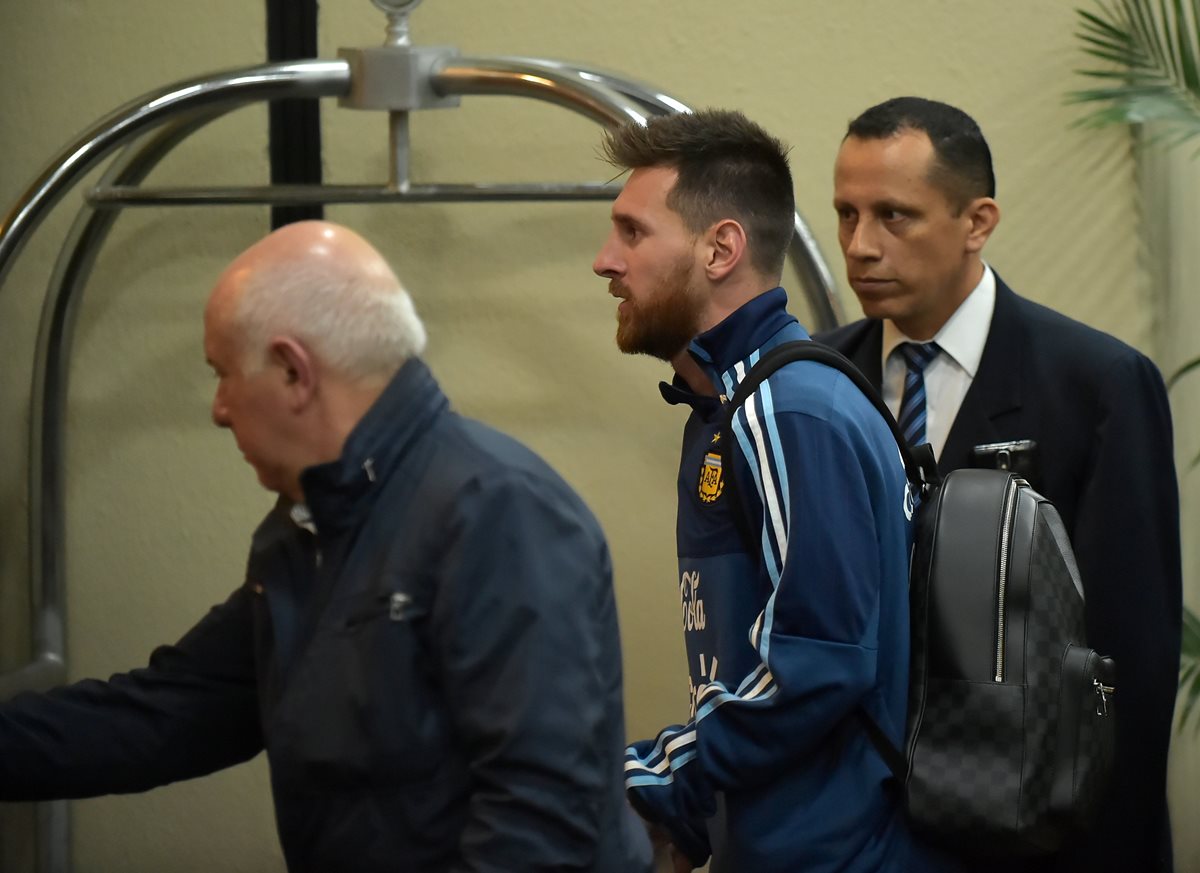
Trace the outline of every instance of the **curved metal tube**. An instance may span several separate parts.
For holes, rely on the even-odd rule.
[[[240,105],[258,100],[343,95],[350,88],[350,68],[345,60],[289,62],[235,70],[172,85],[134,101],[103,118],[54,159],[0,223],[0,285],[29,235],[72,184],[114,149],[145,130],[181,113],[203,113],[205,121],[181,121],[146,150],[146,169],[204,122]],[[453,58],[436,68],[431,83],[442,94],[508,94],[546,100],[576,111],[604,125],[646,121],[647,115],[691,111],[687,105],[647,85],[593,69],[573,67],[561,61],[524,58]],[[32,575],[35,586],[52,604],[60,599],[57,544],[61,539],[61,484],[57,469],[62,459],[61,411],[54,408],[65,396],[65,355],[77,284],[56,275],[46,301],[35,369],[32,402],[39,405],[32,419],[30,487]],[[529,199],[594,199],[615,195],[616,186],[586,183],[575,185],[492,186],[417,185],[404,192],[358,186],[319,186],[229,189],[194,193],[191,202],[349,202]],[[841,315],[830,273],[805,222],[797,212],[792,258],[820,328],[835,324]],[[0,679],[0,697],[28,688],[45,688],[64,678],[61,622],[46,618],[52,610],[39,610],[34,627],[36,659]],[[189,201],[186,189],[139,196],[137,186],[145,174],[122,169],[144,164],[131,158],[115,165],[96,188],[97,205]],[[88,250],[89,231],[83,230],[72,258],[87,262],[85,268],[60,261],[58,270],[86,276],[95,253]],[[95,244],[108,232],[106,223]]]
[[[0,286],[27,239],[69,187],[115,149],[147,129],[181,113],[203,112],[206,119],[254,100],[289,96],[310,97],[341,93],[350,85],[346,62],[315,61],[261,66],[179,83],[129,103],[99,121],[54,159],[0,222]],[[61,536],[50,537],[44,529],[46,519],[52,519],[50,530],[57,533],[61,525],[61,494],[56,490],[42,491],[46,475],[53,483],[63,460],[61,414],[47,429],[36,409],[31,417],[29,500],[31,508],[31,584],[35,606],[33,628],[34,660],[0,677],[0,700],[23,690],[47,688],[64,680],[61,577],[59,573]],[[65,403],[65,350],[56,370],[50,369],[47,312],[65,306],[64,319],[69,315],[72,293],[50,292],[45,303],[30,404],[43,404],[46,390],[60,390],[63,394],[49,403]],[[116,164],[106,178],[140,180],[145,172],[121,175],[124,164]],[[188,133],[161,139],[166,148],[148,163],[146,170]]]
[[[78,293],[116,213],[94,216],[81,212],[60,255],[43,309],[31,395],[30,478],[30,554],[32,599],[35,605],[32,633],[34,653],[33,661],[0,677],[0,700],[24,690],[47,688],[65,681],[65,607],[62,575],[64,419],[70,331]],[[189,109],[202,112],[179,121],[141,151],[113,164],[104,180],[136,183],[181,140],[209,120],[244,103],[275,96],[319,96],[342,93],[350,82],[345,62],[320,62],[258,67],[179,84],[134,101],[102,119],[53,160],[0,222],[0,286],[31,233],[72,185],[112,151],[145,130]],[[37,869],[42,873],[65,873],[69,868],[69,814],[66,802],[38,805]]]
[[[614,125],[649,114],[659,116],[693,111],[687,104],[648,84],[594,68],[577,66],[553,59],[514,57],[457,59],[435,75],[434,88],[444,94],[493,93],[542,96],[529,90],[534,83],[528,80],[527,71],[536,70],[541,81],[536,85],[546,92],[544,97],[580,112],[603,124]],[[815,330],[834,328],[845,319],[833,276],[814,236],[803,216],[797,210],[794,220],[795,232],[789,247],[793,269],[812,313]],[[582,106],[573,102],[572,92],[602,97],[613,94],[635,101],[636,106],[616,115],[609,105],[597,113],[592,105]]]
[[[178,114],[211,107],[238,105],[260,100],[344,95],[350,84],[348,63],[340,61],[304,61],[265,65],[235,70],[182,82],[138,98],[101,119],[52,160],[0,222],[0,285],[5,279],[9,267],[29,236],[68,189],[108,154],[137,135]]]
[[[76,311],[100,247],[116,219],[116,211],[94,211],[82,206],[64,242],[48,284],[39,325],[32,382],[29,457],[29,485],[31,562],[30,575],[40,596],[43,618],[34,629],[35,657],[56,659],[61,666],[65,649],[63,561],[65,488],[61,461],[65,456],[65,425],[70,351]],[[101,183],[137,184],[179,143],[229,109],[203,111],[175,120],[139,147],[132,145],[106,170]]]
[[[611,71],[577,65],[554,59],[536,58],[512,58],[510,59],[536,63],[558,71],[574,80],[595,84],[624,95],[636,101],[655,115],[664,115],[674,113],[689,113],[693,111],[691,107],[648,83],[622,76]]]
[[[117,148],[165,122],[174,121],[139,148],[132,146],[110,166],[91,197],[99,212],[83,207],[65,242],[48,287],[39,330],[31,398],[29,495],[30,503],[30,570],[36,608],[33,631],[35,659],[0,678],[0,700],[21,690],[45,688],[65,680],[63,583],[65,414],[69,358],[75,311],[98,252],[122,205],[147,202],[343,202],[603,199],[615,195],[620,187],[601,183],[518,185],[411,185],[404,191],[364,186],[296,186],[199,190],[179,189],[139,194],[138,185],[163,157],[201,126],[238,106],[262,100],[343,96],[350,88],[350,68],[345,60],[288,62],[229,71],[172,85],[131,102],[98,121],[52,161],[0,222],[0,288],[29,236],[71,186]],[[506,94],[550,101],[609,126],[631,121],[644,124],[649,116],[691,111],[686,105],[647,85],[557,61],[522,58],[453,58],[439,65],[432,75],[432,86],[443,95]],[[833,326],[842,316],[831,276],[804,219],[797,212],[791,255],[819,328]],[[39,809],[39,830],[48,835],[39,855],[39,871],[67,870],[65,804],[46,804]]]
[[[629,121],[645,124],[646,114],[643,108],[620,92],[599,83],[574,75],[565,66],[528,58],[479,58],[455,57],[436,66],[431,79],[432,88],[442,96],[498,94],[529,97],[548,101],[580,113],[603,125],[615,125]]]
[[[65,499],[64,469],[67,383],[71,342],[78,304],[98,253],[119,213],[111,211],[95,212],[82,206],[62,247],[47,287],[37,341],[31,400],[29,492],[30,508],[30,562],[34,599],[40,601],[34,624],[35,661],[23,670],[0,677],[0,699],[7,698],[6,689],[48,688],[65,681]],[[179,143],[230,108],[205,111],[176,120],[139,147],[132,143],[110,166],[102,178],[102,184],[137,184]],[[62,801],[39,804],[37,817],[38,841],[37,868],[40,873],[66,873],[69,869],[70,820],[68,803]],[[42,668],[39,674],[28,675],[33,668]]]
[[[812,313],[816,331],[829,329],[844,321],[844,313],[833,276],[811,229],[798,210],[794,220],[795,233],[789,247],[793,268]],[[646,83],[626,78],[607,71],[584,67],[567,68],[563,62],[539,59],[540,63],[563,68],[565,72],[630,97],[658,115],[693,111],[690,107],[668,94]]]
[[[621,189],[619,185],[601,182],[579,183],[535,183],[513,184],[476,183],[456,184],[411,184],[402,190],[391,186],[341,185],[285,185],[189,188],[162,188],[144,189],[133,186],[96,186],[87,195],[88,203],[101,210],[130,206],[199,205],[283,205],[345,203],[435,203],[593,201],[614,199]]]
[[[794,232],[789,248],[793,269],[799,280],[812,313],[814,332],[834,328],[845,321],[845,316],[832,274],[807,223],[800,213],[796,212],[794,219]]]

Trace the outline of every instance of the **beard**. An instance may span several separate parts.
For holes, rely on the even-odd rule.
[[[619,349],[626,354],[644,354],[669,362],[682,352],[699,331],[704,302],[702,296],[693,290],[690,280],[693,263],[689,256],[681,259],[657,287],[640,302],[631,296],[624,296],[624,311],[618,310],[618,326],[615,339]],[[610,282],[612,289],[628,292],[627,286],[615,279]]]

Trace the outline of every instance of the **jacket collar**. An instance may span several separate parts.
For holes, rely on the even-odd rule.
[[[306,468],[301,475],[301,484],[311,518],[317,530],[324,532],[352,526],[369,507],[379,489],[389,478],[408,449],[421,434],[430,428],[434,419],[448,408],[449,403],[426,365],[415,357],[406,362],[391,380],[380,396],[350,433],[338,460]]]
[[[727,390],[721,375],[758,350],[764,351],[779,342],[777,335],[789,325],[798,324],[796,319],[786,311],[787,297],[783,287],[776,287],[748,301],[711,329],[700,334],[689,344],[688,351],[696,359],[711,381],[719,397],[697,395],[677,374],[670,383],[660,382],[660,391],[665,400],[672,405],[685,403],[704,414],[719,405]]]
[[[796,322],[795,318],[786,311],[787,297],[783,287],[776,287],[748,301],[711,329],[698,335],[689,346],[689,352],[717,375],[723,373],[758,350],[770,345],[770,340],[785,327]],[[715,383],[719,391],[723,388],[719,383]]]

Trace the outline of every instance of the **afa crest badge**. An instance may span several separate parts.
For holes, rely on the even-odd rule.
[[[719,498],[723,490],[722,465],[721,455],[714,452],[708,452],[705,457],[700,473],[698,493],[701,500],[706,503],[713,503]]]

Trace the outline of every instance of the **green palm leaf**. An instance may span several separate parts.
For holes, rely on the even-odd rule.
[[[1172,389],[1180,380],[1184,376],[1200,367],[1200,357],[1189,360],[1179,367],[1169,378],[1166,383],[1168,390]]]
[[[1097,0],[1095,12],[1077,8],[1080,24],[1076,34],[1086,55],[1104,62],[1107,66],[1078,70],[1080,74],[1096,81],[1096,86],[1069,93],[1069,102],[1102,104],[1079,122],[1086,126],[1158,122],[1158,137],[1173,145],[1200,135],[1200,0]]]
[[[1099,127],[1114,124],[1139,124],[1156,121],[1155,139],[1174,145],[1200,136],[1200,0],[1096,0],[1094,12],[1078,8],[1079,22],[1076,33],[1084,53],[1106,65],[1077,71],[1095,82],[1094,87],[1069,93],[1068,102],[1097,105],[1093,111],[1079,121],[1086,126]],[[1185,606],[1183,612],[1180,675],[1180,729],[1191,720],[1194,729],[1200,732],[1200,618]],[[1171,385],[1200,365],[1200,357],[1184,364],[1170,379]],[[1200,464],[1200,453],[1191,463],[1191,469]]]
[[[1181,730],[1197,710],[1200,700],[1200,617],[1184,606],[1183,615],[1181,658],[1181,666],[1179,682],[1182,706],[1179,725]],[[1200,731],[1200,718],[1193,720],[1193,728]]]

